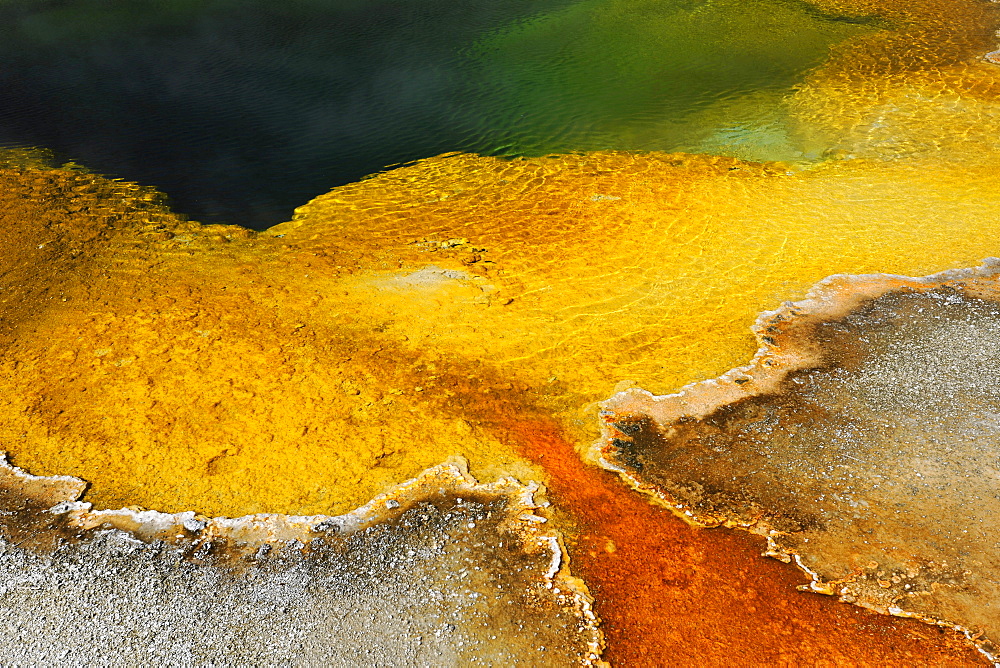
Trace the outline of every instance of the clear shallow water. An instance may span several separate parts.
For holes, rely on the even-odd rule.
[[[783,127],[781,100],[805,71],[823,61],[830,45],[877,27],[865,18],[829,16],[798,0],[468,0],[297,0],[280,4],[245,0],[142,2],[131,0],[20,0],[0,5],[0,144],[44,146],[100,172],[156,186],[171,195],[176,209],[204,222],[229,222],[260,228],[288,219],[292,209],[318,194],[394,164],[455,150],[497,155],[527,155],[612,148],[708,151],[762,159],[803,158]]]

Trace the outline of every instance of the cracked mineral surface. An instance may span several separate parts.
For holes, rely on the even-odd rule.
[[[84,485],[79,479],[33,477],[0,461],[0,635],[0,660],[9,665],[257,665],[279,663],[301,665],[600,665],[601,638],[585,586],[567,573],[558,535],[544,529],[531,495],[535,488],[508,480],[488,485],[475,484],[454,465],[441,465],[349,514],[337,517],[264,515],[239,518],[200,518],[190,512],[170,515],[148,511],[92,511],[87,503],[75,502]]]
[[[831,277],[821,283],[804,300],[761,315],[754,329],[762,346],[751,364],[663,397],[632,388],[604,403],[605,437],[594,447],[603,464],[695,524],[739,527],[768,537],[770,556],[793,560],[813,578],[811,588],[878,611],[961,627],[992,660],[999,658],[995,641],[1000,638],[1000,541],[998,480],[1000,476],[1000,260],[993,259],[979,269],[950,271],[920,279],[884,275]]]

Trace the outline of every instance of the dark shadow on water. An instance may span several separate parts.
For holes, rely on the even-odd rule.
[[[827,17],[797,0],[402,0],[292,0],[280,3],[255,0],[14,0],[0,4],[0,145],[41,145],[101,173],[157,186],[171,197],[178,211],[204,222],[229,222],[260,229],[290,218],[293,208],[334,187],[400,163],[455,150],[508,156],[604,148],[728,150],[711,135],[713,121],[686,121],[720,102],[733,106],[721,137],[750,135],[758,123],[772,128],[772,153],[794,152],[791,139],[781,135],[780,114],[740,108],[740,96],[759,90],[785,91],[808,68],[822,61],[830,44],[872,29],[853,17]]]

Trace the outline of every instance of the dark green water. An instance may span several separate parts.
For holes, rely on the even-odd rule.
[[[453,150],[496,155],[529,155],[608,148],[707,151],[765,160],[801,157],[783,125],[781,100],[805,72],[823,61],[831,45],[878,27],[863,18],[824,15],[803,0],[311,0],[0,0],[0,145],[42,146],[103,173],[157,186],[172,197],[176,209],[204,222],[229,222],[260,228],[288,219],[294,207],[323,192],[394,164]]]

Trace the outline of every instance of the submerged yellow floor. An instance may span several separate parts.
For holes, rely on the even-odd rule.
[[[794,173],[725,159],[608,153],[510,162],[464,155],[432,159],[333,192],[300,209],[298,220],[257,236],[235,228],[202,228],[156,212],[143,228],[139,211],[118,222],[99,215],[100,193],[76,194],[83,184],[113,189],[96,177],[59,172],[6,172],[5,226],[10,236],[31,241],[7,252],[8,294],[31,281],[33,289],[8,301],[0,394],[5,417],[0,436],[17,464],[36,472],[77,474],[93,483],[88,498],[100,506],[137,505],[227,514],[261,511],[307,513],[345,510],[455,453],[469,456],[474,473],[487,478],[505,472],[544,479],[544,474],[519,458],[498,434],[498,423],[552,415],[579,444],[587,444],[596,425],[593,405],[625,380],[661,393],[745,361],[753,345],[747,326],[758,312],[793,297],[829,273],[891,272],[917,275],[970,264],[999,251],[995,213],[1000,207],[1000,174],[991,169],[849,161]],[[20,199],[12,206],[13,184],[55,178],[69,201]],[[80,208],[75,229],[57,219],[66,206]],[[35,268],[64,265],[45,280]]]
[[[544,479],[544,472],[519,457],[502,436],[502,423],[539,415],[553,417],[580,447],[596,435],[593,404],[627,382],[661,393],[740,364],[753,351],[748,326],[758,312],[797,296],[818,279],[835,272],[930,273],[1000,253],[996,232],[1000,177],[997,171],[998,67],[979,58],[994,46],[995,11],[981,1],[925,2],[823,2],[824,7],[850,13],[880,12],[894,28],[845,43],[787,101],[799,137],[826,146],[831,159],[814,165],[757,164],[705,156],[605,152],[514,161],[458,154],[433,158],[334,190],[299,209],[294,220],[263,233],[183,222],[159,205],[154,193],[80,172],[13,165],[2,173],[4,338],[0,436],[16,463],[39,473],[72,473],[92,482],[89,498],[100,506],[131,504],[214,513],[344,511],[453,454],[467,455],[477,476],[508,473]]]

